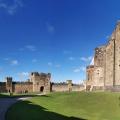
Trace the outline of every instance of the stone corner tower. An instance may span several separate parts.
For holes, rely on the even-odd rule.
[[[13,92],[12,85],[12,77],[7,77],[5,78],[6,84],[6,91],[9,92]]]
[[[88,66],[86,71],[87,73],[87,82],[85,83],[90,84],[88,85],[93,87],[91,87],[92,89],[90,90],[95,90],[99,89],[100,90],[104,89],[105,90],[116,91],[120,91],[120,21],[118,21],[114,30],[109,38],[109,40],[106,45],[98,47],[95,49],[94,60],[94,68],[89,67]]]

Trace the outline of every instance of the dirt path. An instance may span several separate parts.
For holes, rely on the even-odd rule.
[[[5,120],[5,114],[10,106],[20,100],[25,100],[31,97],[24,97],[22,98],[0,98],[0,120]]]

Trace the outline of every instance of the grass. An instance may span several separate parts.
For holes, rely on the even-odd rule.
[[[118,93],[109,93],[101,92],[93,93],[81,92],[79,93],[75,92],[71,93],[56,93],[50,94],[46,96],[42,96],[34,97],[31,99],[26,101],[22,101],[17,103],[11,107],[8,111],[6,115],[6,120],[120,120],[120,94]]]

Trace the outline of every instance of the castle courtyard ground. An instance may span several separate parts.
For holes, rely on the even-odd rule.
[[[16,98],[0,98],[0,120],[5,120],[5,113],[6,113],[8,108],[13,104],[18,101],[17,100]]]
[[[33,97],[30,99],[29,99],[15,103],[12,107],[11,106],[6,114],[6,120],[120,120],[120,93],[104,92],[72,92],[70,93],[66,92],[64,93],[53,93],[46,95]]]
[[[7,94],[0,94],[0,120],[5,120],[5,115],[10,106],[11,106],[15,103],[19,101],[21,101],[31,98],[30,96],[21,96],[23,95],[20,96],[16,95],[11,97]]]

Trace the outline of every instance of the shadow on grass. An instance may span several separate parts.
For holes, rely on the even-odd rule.
[[[8,98],[10,96],[6,94],[1,94],[0,92],[0,98]]]
[[[32,94],[34,95],[30,94],[19,94],[15,95],[17,94],[14,95],[14,93],[11,97],[9,94],[4,94],[0,93],[0,98],[19,98],[23,97],[21,98],[28,97],[35,97],[39,95]]]
[[[6,120],[86,120],[88,119],[79,118],[72,116],[70,117],[59,114],[54,112],[48,111],[49,110],[41,106],[33,104],[32,102],[26,101],[22,101],[20,102],[19,102],[14,105],[10,108],[6,114]]]
[[[44,95],[39,96],[42,97],[50,97],[52,96]]]

